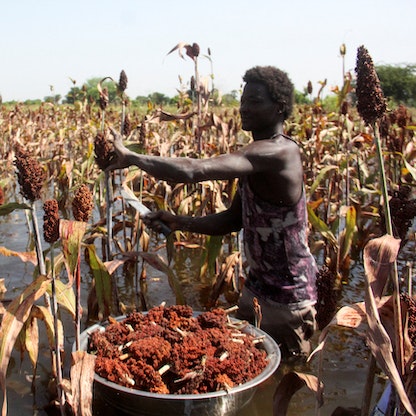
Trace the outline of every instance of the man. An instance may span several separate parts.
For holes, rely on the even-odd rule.
[[[303,181],[303,173],[299,148],[293,140],[283,134],[283,123],[291,113],[293,105],[293,86],[286,73],[274,67],[252,67],[243,77],[245,85],[241,99],[240,112],[243,130],[252,132],[253,142],[233,153],[205,159],[169,158],[137,154],[128,150],[122,145],[120,136],[115,134],[116,161],[109,169],[124,168],[134,164],[157,178],[173,182],[193,183],[208,180],[223,180],[239,178],[239,187],[230,207],[225,211],[201,217],[179,216],[163,211],[151,214],[145,220],[148,225],[157,230],[161,220],[173,230],[181,230],[212,235],[223,235],[244,228],[244,239],[245,253],[250,269],[239,303],[238,318],[253,322],[255,317],[253,305],[258,302],[262,313],[261,328],[272,336],[280,345],[283,357],[304,356],[310,352],[309,339],[315,330],[315,310],[316,294],[315,281],[317,270],[315,261],[308,248],[306,202]]]

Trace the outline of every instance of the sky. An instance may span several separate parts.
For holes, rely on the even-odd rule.
[[[47,96],[58,94],[64,97],[74,85],[80,87],[89,79],[110,77],[117,81],[123,69],[128,77],[127,94],[132,98],[159,92],[171,97],[176,95],[182,84],[186,86],[194,72],[194,62],[189,58],[182,59],[177,52],[167,53],[181,42],[199,44],[198,70],[202,78],[213,75],[214,86],[223,94],[241,89],[243,76],[246,70],[257,65],[272,65],[286,71],[297,89],[302,92],[311,80],[315,94],[323,80],[328,80],[323,93],[330,93],[331,87],[342,86],[343,64],[346,71],[354,72],[357,48],[362,45],[366,47],[375,64],[399,65],[416,63],[416,0],[285,0],[227,0],[158,0],[152,1],[129,0],[2,0],[0,16],[0,94],[4,102],[15,100],[42,99]],[[343,60],[339,49],[343,43],[346,47],[346,54]]]

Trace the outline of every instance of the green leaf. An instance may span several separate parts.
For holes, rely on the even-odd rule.
[[[223,236],[208,236],[206,239],[204,255],[203,253],[202,257],[201,268],[200,272],[201,276],[207,271],[210,276],[215,275],[215,267],[216,261],[220,253],[222,248]]]
[[[349,206],[346,213],[346,224],[344,235],[340,249],[340,262],[343,262],[350,251],[353,238],[356,225],[356,211],[353,206]]]
[[[76,306],[75,294],[73,288],[67,285],[60,280],[56,279],[55,282],[55,291],[58,304],[65,308],[71,315],[74,320],[75,318],[75,312]],[[51,297],[52,295],[51,284],[48,288],[48,292]]]
[[[0,216],[4,216],[9,214],[15,210],[21,209],[22,210],[30,209],[32,208],[28,205],[23,203],[19,203],[13,202],[12,203],[4,204],[5,205],[0,205]]]
[[[71,286],[73,281],[75,271],[77,267],[80,254],[80,246],[88,223],[76,221],[72,221],[61,219],[59,223],[59,228],[63,251],[64,261]]]
[[[309,193],[309,195],[313,195],[313,194],[320,184],[322,180],[326,179],[327,175],[332,171],[334,170],[338,170],[338,167],[334,165],[328,165],[321,169],[319,173],[311,187]]]
[[[93,245],[87,245],[87,248],[89,256],[89,264],[93,276],[95,281],[95,287],[99,309],[99,313],[103,315],[104,319],[110,315],[112,300],[112,282],[111,275],[109,274],[105,265],[99,258],[96,253],[95,246]]]
[[[321,233],[333,246],[334,247],[338,247],[338,243],[336,238],[326,223],[321,220],[315,213],[309,204],[307,205],[308,213],[308,217],[309,221],[315,229],[317,231]]]

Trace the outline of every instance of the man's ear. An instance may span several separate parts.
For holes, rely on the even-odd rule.
[[[280,102],[276,102],[275,105],[277,115],[278,114],[283,114],[284,110],[284,103]]]

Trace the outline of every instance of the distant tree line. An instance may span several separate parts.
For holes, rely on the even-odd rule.
[[[410,107],[416,107],[416,64],[410,64],[406,65],[379,65],[375,67],[385,96],[395,104],[403,104]],[[76,82],[73,80],[73,85],[64,98],[57,94],[44,97],[45,102],[59,103],[62,98],[62,103],[67,104],[86,103],[96,103],[99,99],[98,85],[103,78],[90,78],[80,87],[76,86]],[[150,103],[157,106],[174,105],[178,102],[178,96],[173,97],[169,97],[162,93],[158,92],[154,92],[146,96],[139,96],[129,101],[134,105],[146,105]],[[218,90],[213,90],[213,102],[219,104],[226,106],[238,106],[239,102],[239,93],[235,90],[221,96]],[[117,87],[114,81],[107,80],[102,83],[102,87],[106,87],[108,91],[109,102],[116,104],[120,102],[120,98],[117,93]],[[304,92],[295,90],[295,102],[298,104],[304,104],[311,101],[311,95],[306,86]],[[38,104],[42,102],[41,100],[27,100],[24,104]],[[190,90],[188,96],[192,96]]]
[[[416,107],[416,64],[399,66],[383,65],[376,66],[376,70],[379,77],[382,89],[385,96],[391,99],[398,104],[403,104],[410,107]]]

